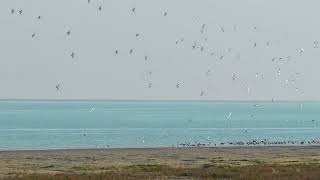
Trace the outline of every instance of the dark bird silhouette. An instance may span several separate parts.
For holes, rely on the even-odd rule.
[[[13,8],[11,11],[11,14],[14,14],[15,12],[15,10]]]
[[[73,52],[69,55],[73,58],[75,57],[75,53]]]
[[[232,78],[234,82],[235,78],[236,80],[236,75],[234,74]]]
[[[59,91],[61,87],[61,84],[58,84],[55,86],[57,91]]]
[[[120,52],[118,50],[115,50],[115,55],[116,55]]]
[[[66,33],[67,36],[70,36],[71,32],[69,29]]]
[[[100,11],[102,11],[102,6],[99,6],[98,9]]]
[[[133,8],[130,10],[134,13],[136,9],[137,8]]]
[[[133,49],[130,49],[129,53],[132,54],[133,53]]]
[[[24,10],[20,10],[18,11],[21,16],[23,12],[23,11]]]
[[[39,16],[36,18],[40,20],[41,18],[41,16]]]
[[[134,36],[139,37],[140,35],[140,33],[136,33],[136,35]]]
[[[169,14],[166,12],[165,11],[164,16],[167,16]]]
[[[34,38],[36,35],[36,33],[32,33],[32,36],[30,37]]]
[[[146,56],[144,58],[146,62],[148,60],[148,56]]]

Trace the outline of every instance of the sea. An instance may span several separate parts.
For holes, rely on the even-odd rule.
[[[110,148],[138,148],[161,147],[176,147],[180,142],[193,143],[214,144],[218,146],[223,142],[232,142],[241,141],[245,142],[264,139],[270,141],[304,141],[320,139],[320,102],[227,102],[205,101],[26,101],[0,101],[0,150],[32,150],[65,149]]]

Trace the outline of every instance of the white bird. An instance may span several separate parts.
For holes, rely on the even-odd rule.
[[[232,112],[230,112],[227,119],[230,119],[232,115]]]
[[[227,128],[229,128],[229,121],[232,115],[232,113],[231,111],[227,118]]]
[[[304,53],[304,48],[301,48],[300,53]]]

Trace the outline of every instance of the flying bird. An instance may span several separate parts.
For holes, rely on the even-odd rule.
[[[169,14],[166,12],[165,11],[164,16],[167,16]]]
[[[36,33],[33,33],[31,36],[33,39],[36,35]]]
[[[20,10],[18,11],[21,16],[23,12],[23,11],[24,10]]]
[[[133,8],[130,10],[134,13],[136,9],[137,8]]]
[[[99,6],[98,9],[100,11],[102,11],[102,6]]]
[[[61,87],[61,84],[58,84],[55,86],[57,91],[59,91]]]
[[[201,97],[205,95],[205,92],[203,90],[200,95]]]
[[[301,48],[302,49],[298,52],[303,53],[304,53],[304,48]]]
[[[11,12],[11,14],[14,14],[15,13],[15,9],[12,9]]]
[[[71,32],[69,29],[66,33],[67,36],[70,36]]]
[[[75,57],[75,53],[73,52],[69,55],[73,58]]]

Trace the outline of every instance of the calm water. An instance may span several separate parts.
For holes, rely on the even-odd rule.
[[[250,102],[142,102],[76,101],[0,101],[0,149],[46,149],[69,148],[102,148],[108,145],[112,148],[123,147],[165,147],[175,145],[179,142],[191,142],[216,143],[228,141],[249,141],[255,139],[282,140],[307,140],[320,138],[320,103],[311,102],[299,103],[278,103],[266,102],[262,103]]]

